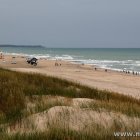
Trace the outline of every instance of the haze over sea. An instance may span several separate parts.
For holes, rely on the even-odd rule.
[[[30,56],[34,56],[38,58],[56,59],[58,59],[70,61],[72,62],[93,65],[97,65],[98,67],[110,69],[119,71],[125,69],[131,71],[136,71],[140,72],[140,48],[54,48],[36,47],[31,46],[27,47],[28,46],[24,47],[16,46],[18,47],[0,47],[0,51],[1,51],[7,54],[21,55]]]

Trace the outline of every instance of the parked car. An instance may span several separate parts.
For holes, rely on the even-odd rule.
[[[34,57],[32,58],[28,58],[27,60],[28,64],[30,64],[36,66],[37,65],[37,61],[38,59]]]

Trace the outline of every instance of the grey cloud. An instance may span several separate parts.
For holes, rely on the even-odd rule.
[[[0,44],[40,44],[44,45],[48,47],[140,47],[140,7],[139,9],[140,1],[138,0],[77,0],[0,0]]]

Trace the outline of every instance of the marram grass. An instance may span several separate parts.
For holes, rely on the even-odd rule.
[[[60,96],[65,97],[69,99],[76,98],[88,98],[93,99],[97,102],[86,105],[82,105],[81,108],[89,108],[93,110],[99,110],[104,109],[108,111],[118,112],[126,115],[132,117],[136,117],[140,118],[140,99],[135,99],[129,96],[122,95],[117,93],[110,92],[108,91],[91,88],[65,80],[53,77],[45,76],[38,74],[25,73],[10,71],[11,70],[0,69],[0,137],[5,140],[13,139],[14,140],[31,139],[35,140],[39,139],[46,140],[76,140],[105,139],[116,139],[111,137],[110,136],[111,132],[103,129],[104,128],[95,127],[99,129],[100,133],[94,133],[93,135],[86,133],[77,132],[70,130],[64,130],[57,128],[53,128],[47,132],[40,133],[22,134],[8,135],[4,130],[4,125],[11,124],[20,120],[28,115],[33,114],[31,113],[41,112],[50,108],[54,106],[69,105],[69,103],[62,103],[58,101],[53,104],[49,103],[44,103],[41,98],[46,95],[55,96]],[[34,103],[36,103],[35,109],[29,113],[27,110],[26,97]],[[35,95],[39,100],[37,101],[34,99]],[[117,124],[114,127],[116,128]]]

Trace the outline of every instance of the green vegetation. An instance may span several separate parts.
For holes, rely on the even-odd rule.
[[[5,140],[13,139],[14,140],[30,139],[57,140],[76,140],[105,139],[116,139],[111,137],[111,136],[115,130],[117,131],[118,122],[113,124],[112,129],[106,130],[100,126],[96,126],[92,132],[92,134],[87,132],[78,132],[73,130],[67,129],[63,129],[56,127],[50,129],[46,132],[42,132],[26,134],[21,134],[17,133],[17,134],[10,135],[6,132],[6,128],[20,121],[33,114],[41,112],[46,111],[55,106],[71,106],[72,98],[87,98],[94,99],[95,102],[91,102],[86,105],[84,104],[79,107],[82,109],[89,109],[97,111],[105,110],[110,112],[114,112],[126,115],[130,117],[135,117],[140,118],[140,99],[135,99],[131,97],[112,92],[95,89],[84,86],[64,80],[52,77],[46,76],[48,77],[38,74],[33,74],[10,71],[11,70],[0,69],[0,137]],[[64,97],[68,100],[58,100],[57,97]],[[51,101],[51,97],[56,98],[52,100]],[[129,130],[126,127],[125,130]],[[30,106],[27,105],[30,103]]]

